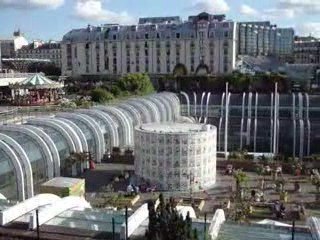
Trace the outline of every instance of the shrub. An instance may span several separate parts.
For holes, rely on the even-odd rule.
[[[96,88],[92,90],[90,96],[91,94],[91,97],[92,101],[100,103],[104,103],[113,100],[114,98],[113,94],[102,88]]]
[[[121,91],[128,91],[133,94],[138,95],[146,95],[151,93],[154,92],[154,88],[148,75],[146,74],[136,73],[134,74],[129,74],[125,76],[120,79],[117,85]]]

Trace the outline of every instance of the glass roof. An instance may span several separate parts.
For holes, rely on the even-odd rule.
[[[84,210],[70,210],[66,211],[54,218],[47,222],[46,225],[60,226],[64,227],[77,228],[88,230],[102,231],[107,232],[112,232],[112,217],[115,221],[115,232],[119,233],[122,225],[125,221],[125,215],[124,211],[115,211],[103,209],[86,209]],[[130,212],[127,214],[130,216]]]
[[[292,234],[291,229],[292,228],[284,227],[267,226],[252,224],[253,225],[237,224],[228,222],[222,225],[217,239],[240,240],[273,240],[277,239],[284,240],[291,239]],[[295,235],[295,239],[304,240],[312,240],[310,232],[304,231],[300,231],[296,228]]]

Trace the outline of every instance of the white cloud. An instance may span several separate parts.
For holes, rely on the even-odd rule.
[[[279,20],[285,18],[289,19],[294,17],[295,15],[295,11],[292,9],[285,9],[273,8],[265,9],[260,11],[251,7],[251,6],[243,4],[242,6],[241,4],[240,10],[239,10],[242,15],[250,17],[253,17],[260,20]]]
[[[4,8],[23,9],[29,9],[46,8],[50,8],[54,9],[59,7],[64,4],[64,0],[0,0],[0,8]]]
[[[296,26],[297,33],[302,36],[309,36],[311,34],[312,36],[320,38],[320,22],[309,22],[301,24],[300,24]]]
[[[294,11],[297,13],[305,14],[320,13],[320,1],[318,0],[279,0],[278,7],[284,9],[289,9]]]
[[[197,11],[199,12],[206,11],[210,13],[218,14],[222,14],[227,12],[231,9],[226,1],[227,0],[195,0],[193,4],[192,5],[192,9]]]
[[[240,13],[243,15],[255,17],[259,16],[259,12],[255,9],[249,6],[249,5],[244,4],[242,5],[241,5],[240,9]]]
[[[75,10],[74,15],[78,18],[83,19],[81,20],[98,21],[106,21],[109,23],[130,24],[135,22],[135,19],[132,17],[126,12],[125,11],[120,13],[114,12],[103,8],[103,5],[101,0],[78,0],[76,3],[74,10]]]
[[[267,9],[263,10],[262,15],[265,18],[274,19],[289,18],[293,18],[295,15],[295,11],[291,9],[283,9],[274,8],[270,9]]]

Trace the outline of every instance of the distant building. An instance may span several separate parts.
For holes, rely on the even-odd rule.
[[[261,56],[259,55],[270,56],[274,56],[278,57],[281,61],[288,61],[292,55],[293,51],[294,34],[294,30],[291,28],[279,28],[275,25],[272,25],[268,20],[263,22],[242,22],[238,23],[238,54],[240,55]]]
[[[269,56],[258,56],[242,55],[238,57],[236,65],[236,70],[244,74],[249,74],[254,75],[257,73],[276,73],[283,72],[284,70],[284,64],[281,64],[281,63],[277,58]]]
[[[26,39],[20,31],[14,32],[13,37],[14,38],[8,39],[0,39],[1,53],[1,58],[11,58],[15,57],[15,55],[16,51],[20,49],[24,46],[28,45],[28,41]]]
[[[194,74],[205,69],[206,73],[217,75],[220,74],[230,73],[234,70],[236,57],[236,23],[232,21],[226,20],[224,15],[213,15],[206,13],[202,13],[196,16],[190,16],[187,21],[183,21],[178,17],[169,17],[141,18],[137,25],[126,26],[116,24],[97,27],[88,26],[87,28],[79,29],[75,29],[64,35],[61,45],[62,53],[62,73],[65,75],[90,75],[109,74],[120,75],[129,73],[144,72],[151,74],[172,74],[178,65],[188,73]]]
[[[33,41],[33,42],[26,46],[25,46],[18,50],[16,54],[18,58],[42,59],[47,59],[51,61],[55,66],[61,68],[61,51],[60,42],[51,41],[47,42],[41,41]]]
[[[315,38],[306,37],[304,38],[297,38],[294,43],[294,59],[296,64],[320,64],[320,40]]]

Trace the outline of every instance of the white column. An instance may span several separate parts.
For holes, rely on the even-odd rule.
[[[229,105],[229,96],[228,85],[228,81],[226,84],[226,96],[225,113],[225,125],[224,142],[224,146],[225,158],[227,161],[228,141],[228,119],[229,115],[228,111]]]
[[[275,156],[277,153],[276,144],[277,146],[277,95],[278,87],[278,83],[275,83],[275,87],[274,100],[274,114],[273,118],[274,116],[273,125],[273,152]]]

